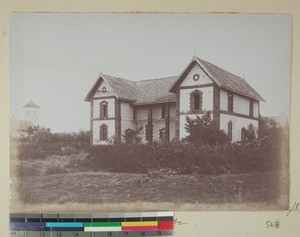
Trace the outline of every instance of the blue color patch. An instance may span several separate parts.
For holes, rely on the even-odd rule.
[[[83,222],[46,222],[46,227],[51,227],[49,228],[54,227],[58,228],[62,227],[60,228],[68,227],[77,228],[75,227],[80,228],[84,227],[83,226]]]

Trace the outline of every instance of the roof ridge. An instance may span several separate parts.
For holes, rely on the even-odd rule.
[[[197,59],[213,66],[216,67],[221,70],[234,76],[239,78],[240,79],[245,81],[245,79],[244,79],[240,76],[230,72],[225,69],[222,68],[216,65],[205,60],[201,59],[197,57],[196,56]]]
[[[115,79],[119,79],[134,83],[136,83],[148,81],[160,80],[162,79],[173,78],[178,77],[178,75],[172,76],[166,76],[157,78],[147,79],[136,81],[131,80],[120,77],[118,77],[107,74],[102,73],[102,74],[104,77],[107,76],[111,77]]]
[[[163,79],[172,78],[178,77],[178,75],[176,76],[168,76],[159,78],[147,79],[142,80],[138,81],[134,81],[138,83],[140,82],[151,81],[159,80]]]

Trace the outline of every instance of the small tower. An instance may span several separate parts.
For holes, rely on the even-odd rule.
[[[23,106],[24,112],[24,119],[25,121],[29,121],[35,124],[36,125],[38,125],[39,121],[39,109],[40,107],[31,100],[31,101]]]

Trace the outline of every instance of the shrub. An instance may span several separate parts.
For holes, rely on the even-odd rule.
[[[278,168],[276,158],[270,164],[270,154],[262,151],[253,149],[249,146],[246,147],[236,143],[211,146],[205,145],[195,145],[190,143],[176,142],[171,143],[133,144],[125,144],[106,146],[91,147],[89,155],[82,165],[89,170],[95,171],[104,170],[112,172],[139,173],[146,173],[166,170],[170,170],[175,173],[186,174],[202,174],[204,175],[230,173],[241,173],[272,170]]]
[[[192,143],[195,144],[199,145],[203,144],[212,146],[218,144],[225,144],[229,142],[230,140],[226,133],[224,131],[217,128],[215,121],[212,120],[210,112],[206,112],[201,118],[197,115],[195,119],[192,119],[187,116],[186,119],[185,129],[189,134],[186,138],[187,141]]]
[[[143,126],[140,126],[137,130],[133,130],[129,128],[125,130],[124,135],[122,135],[125,141],[125,143],[130,144],[136,143],[137,144],[141,143],[141,139],[142,139],[139,135],[141,134],[143,130]]]
[[[79,154],[80,151],[89,149],[90,145],[90,132],[80,131],[76,133],[51,133],[51,130],[47,128],[36,126],[28,128],[27,135],[23,137],[16,141],[18,151],[17,156],[18,159],[43,159],[47,156],[52,155],[62,155]]]

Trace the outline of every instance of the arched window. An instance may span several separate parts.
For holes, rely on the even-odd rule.
[[[233,125],[231,120],[230,122],[229,120],[228,125],[228,133],[227,134],[230,140],[231,142],[232,140],[232,128],[233,130],[232,125]]]
[[[106,119],[108,116],[108,103],[106,101],[102,101],[100,104],[100,118],[102,119]]]
[[[100,141],[107,141],[108,139],[108,126],[106,124],[102,124],[100,127]]]
[[[198,112],[202,111],[202,99],[203,99],[202,97],[203,93],[201,92],[202,91],[197,90],[193,91],[190,95],[190,108],[191,112]]]

